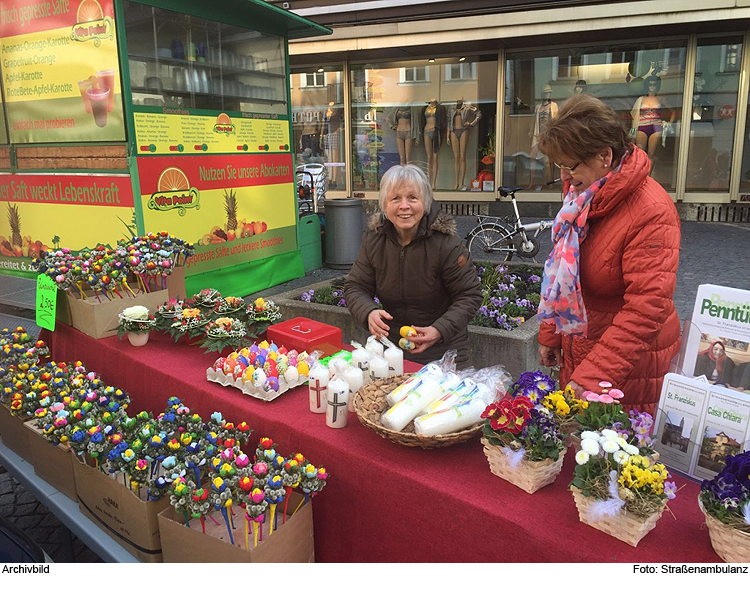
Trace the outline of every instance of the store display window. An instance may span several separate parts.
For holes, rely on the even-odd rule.
[[[383,173],[393,165],[412,163],[424,169],[435,191],[494,191],[494,138],[497,84],[497,62],[495,56],[447,57],[394,63],[351,65],[351,94],[352,160],[354,189],[377,190]]]
[[[535,191],[559,190],[561,184],[552,182],[560,176],[553,165],[537,148],[537,138],[551,118],[555,117],[565,102],[576,93],[586,92],[602,100],[620,114],[636,143],[648,153],[652,163],[651,175],[668,190],[675,190],[679,139],[679,123],[682,106],[686,49],[683,41],[588,48],[567,48],[554,51],[509,53],[507,57],[505,82],[503,182],[507,185],[519,185]]]

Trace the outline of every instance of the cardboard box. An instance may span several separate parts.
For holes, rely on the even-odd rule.
[[[73,467],[74,455],[66,444],[54,445],[45,438],[40,429],[35,426],[31,420],[24,424],[29,431],[29,443],[35,473],[44,480],[73,501],[78,502],[76,491]]]
[[[298,317],[270,326],[267,330],[267,339],[272,340],[278,345],[283,345],[290,349],[295,349],[299,352],[303,350],[309,352],[320,349],[326,355],[331,355],[343,349],[342,330],[337,327],[303,317]]]
[[[100,294],[99,299],[91,292],[86,293],[88,299],[79,299],[67,293],[65,298],[66,308],[61,310],[58,299],[58,309],[57,320],[66,323],[96,339],[103,338],[116,335],[119,322],[119,313],[126,308],[137,305],[145,306],[153,313],[158,306],[169,299],[168,289],[144,293],[138,293],[135,298],[131,297],[115,298],[110,300]],[[131,288],[135,293],[138,288],[132,284]]]
[[[142,501],[131,491],[113,478],[97,469],[77,460],[73,462],[76,488],[80,510],[110,536],[141,562],[162,562],[162,555],[157,514],[170,504],[168,496],[156,501]]]
[[[308,502],[291,518],[291,514],[304,497],[294,492],[289,500],[287,521],[283,525],[281,520],[282,502],[277,511],[278,527],[272,534],[268,534],[270,519],[264,524],[263,540],[254,548],[254,538],[251,523],[249,531],[249,551],[245,547],[244,517],[235,510],[233,534],[235,545],[231,546],[225,522],[219,513],[218,526],[210,519],[205,519],[206,534],[202,533],[200,520],[192,519],[188,528],[184,523],[184,517],[175,513],[174,507],[170,505],[158,515],[164,562],[223,563],[264,563],[268,562],[297,563],[314,562],[314,551],[312,502]]]
[[[169,294],[169,299],[174,298],[183,300],[187,298],[185,282],[185,266],[179,266],[174,268],[171,274],[167,278],[167,290]]]
[[[32,455],[29,440],[29,432],[24,423],[26,422],[11,414],[9,408],[4,405],[0,405],[0,432],[4,445],[16,453],[29,463],[32,463]]]

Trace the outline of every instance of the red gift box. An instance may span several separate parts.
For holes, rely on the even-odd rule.
[[[320,350],[327,355],[333,354],[343,349],[342,332],[340,328],[303,317],[298,317],[270,326],[267,330],[267,339],[278,345],[285,345],[289,350],[295,349],[299,352],[304,351],[311,352],[315,350]]]

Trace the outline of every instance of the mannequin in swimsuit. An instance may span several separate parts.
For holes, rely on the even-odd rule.
[[[411,153],[412,145],[418,145],[420,136],[419,131],[419,114],[417,109],[407,106],[396,106],[391,110],[386,118],[386,122],[392,130],[396,131],[396,142],[401,166],[411,162]]]
[[[662,82],[657,76],[650,76],[644,80],[644,90],[645,94],[637,99],[631,112],[632,122],[631,134],[635,136],[636,145],[647,152],[650,159],[653,160],[657,148],[662,139],[664,124],[662,117],[662,104],[658,94]],[[673,123],[676,115],[672,110],[669,124]]]
[[[466,190],[466,186],[464,183],[466,172],[466,150],[468,143],[470,129],[476,126],[481,118],[481,112],[474,106],[464,102],[462,97],[457,100],[455,108],[451,110],[450,121],[450,127],[447,133],[446,140],[448,144],[452,147],[454,158],[455,183],[454,190]]]
[[[532,142],[530,154],[531,157],[540,157],[544,159],[544,172],[545,176],[544,181],[548,181],[555,178],[553,173],[552,164],[547,157],[539,153],[537,147],[538,138],[540,134],[544,129],[549,121],[557,116],[558,112],[558,107],[557,103],[551,100],[552,88],[548,83],[542,88],[542,103],[536,106],[534,121],[534,126],[532,132]]]
[[[424,141],[427,157],[427,175],[434,190],[438,173],[438,152],[447,127],[447,115],[445,107],[438,102],[434,97],[423,110],[421,118],[422,128],[424,131]]]

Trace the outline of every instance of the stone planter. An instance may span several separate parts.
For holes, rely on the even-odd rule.
[[[477,368],[501,364],[515,380],[523,372],[541,369],[538,363],[538,322],[533,317],[513,331],[509,331],[473,326],[469,326],[470,349],[469,354],[469,364]],[[347,308],[306,302],[298,299],[303,291],[316,290],[330,285],[330,281],[325,281],[272,296],[273,300],[279,307],[285,319],[301,316],[341,328],[344,342],[348,343],[353,340],[364,343],[369,333],[354,321]]]

